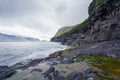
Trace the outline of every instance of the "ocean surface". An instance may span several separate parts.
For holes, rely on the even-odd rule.
[[[56,51],[61,50],[68,48],[69,47],[59,44],[61,43],[49,42],[0,42],[0,65],[6,65],[10,66],[18,62],[26,61],[32,59],[43,58]]]

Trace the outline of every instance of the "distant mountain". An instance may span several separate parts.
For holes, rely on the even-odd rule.
[[[0,42],[18,42],[31,41],[39,41],[39,39],[30,37],[26,37],[14,35],[12,35],[0,33]]]

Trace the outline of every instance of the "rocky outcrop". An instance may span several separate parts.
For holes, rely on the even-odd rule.
[[[78,45],[83,42],[85,36],[84,33],[84,27],[83,29],[75,30],[76,31],[67,32],[58,37],[54,37],[50,40],[52,41],[59,42],[61,42],[62,44],[73,45],[77,43]]]
[[[88,9],[88,10],[89,16],[95,8],[100,6],[105,0],[93,0],[90,4],[89,8]]]
[[[0,66],[0,80],[3,80],[9,77],[10,77],[16,73],[17,72],[13,69],[11,68],[13,67],[4,66]]]
[[[61,42],[64,44],[75,45],[82,45],[77,47],[72,48],[72,51],[68,52],[67,50],[64,56],[62,55],[62,51],[58,51],[54,53],[43,59],[39,59],[33,60],[26,64],[22,63],[18,63],[13,66],[9,67],[3,66],[0,67],[0,79],[4,80],[4,79],[8,78],[7,80],[56,80],[120,80],[120,59],[120,10],[120,0],[105,0],[105,2],[95,8],[90,12],[90,16],[89,17],[86,21],[79,25],[76,26],[78,27],[71,30],[73,31],[66,32],[60,36],[59,37],[55,37],[50,40],[54,41]],[[16,73],[16,70],[22,70],[20,71]]]
[[[93,10],[93,11],[90,16],[88,22],[89,20],[87,27],[86,26],[86,31],[85,33],[86,35],[84,39],[84,42],[91,43],[106,41],[117,40],[115,39],[120,39],[120,1],[118,0],[106,0],[102,5]]]
[[[69,44],[72,45],[70,44],[76,45],[77,43],[77,45],[89,43],[95,43],[105,41],[117,40],[120,39],[120,11],[120,1],[118,0],[105,0],[102,4],[97,7],[90,12],[90,15],[87,21],[86,25],[84,25],[84,27],[79,29],[68,32],[67,32],[59,37],[55,38],[52,38],[51,41],[63,42],[61,43],[65,44]]]
[[[72,30],[63,34],[58,37],[54,37],[50,40],[53,41],[58,42],[62,42],[62,44],[66,44],[69,45],[73,44],[73,45],[77,43],[79,45],[82,41],[83,43],[84,37],[85,29],[84,25],[85,27],[86,25],[88,21],[89,20],[85,20],[83,23],[73,26],[73,28],[71,29]]]

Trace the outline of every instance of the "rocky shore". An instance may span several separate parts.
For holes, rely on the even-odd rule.
[[[109,69],[107,72],[105,69],[94,67],[100,65],[101,65],[105,62],[101,62],[99,59],[97,62],[97,56],[99,56],[104,59],[101,60],[109,60],[109,59],[114,62],[114,59],[119,62],[115,65],[119,67],[114,70],[118,69],[119,70],[120,70],[119,66],[120,60],[119,52],[120,48],[120,41],[118,40],[114,40],[116,41],[108,41],[100,43],[94,44],[85,45],[78,47],[73,48],[64,50],[63,51],[59,51],[49,55],[49,56],[43,59],[38,59],[32,60],[27,63],[20,62],[10,67],[6,66],[0,66],[0,80],[106,80],[106,78],[104,78],[97,75],[100,74],[106,76],[107,78],[107,80],[120,80],[120,75],[118,75],[118,76],[111,73],[109,73]],[[89,61],[91,62],[85,61],[89,58],[82,58],[85,56],[89,56],[93,57],[94,56],[95,61]],[[119,74],[119,71],[117,71],[117,74]],[[82,57],[78,58],[76,58],[80,56]],[[108,67],[110,67],[109,64]],[[112,64],[112,62],[110,63]],[[112,65],[110,66],[112,67]],[[114,67],[114,64],[113,65]]]
[[[72,48],[61,51],[58,51],[54,53],[43,59],[37,59],[28,61],[30,62],[25,63],[21,62],[9,67],[7,66],[0,66],[0,80],[120,80],[120,30],[120,0],[104,0],[104,2],[88,13],[90,14],[90,15],[85,26],[83,28],[72,31],[71,32],[67,32],[56,38],[57,37],[52,38],[51,41],[61,42],[61,43],[70,45],[74,44],[75,46],[77,43],[77,46]]]

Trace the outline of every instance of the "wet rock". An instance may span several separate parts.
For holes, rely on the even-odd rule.
[[[54,58],[58,56],[61,56],[61,52],[63,51],[58,51],[54,53],[49,55],[47,58],[49,59],[50,58]]]
[[[16,74],[16,71],[10,67],[6,66],[0,66],[0,80],[3,80],[7,78],[12,76],[12,75]]]
[[[48,80],[52,80],[52,76],[50,75],[48,75]]]
[[[62,61],[61,60],[61,64],[69,64],[74,62],[74,60],[72,59],[67,59]]]
[[[62,61],[63,61],[63,58],[59,57],[54,57],[56,58],[51,58],[47,60],[47,61],[50,66],[54,66],[58,64]]]
[[[30,60],[30,61],[25,63],[21,62],[17,63],[11,67],[15,68],[13,69],[23,69],[24,70],[30,67],[38,65],[42,60],[43,62],[43,59],[33,59],[35,60]]]
[[[88,78],[90,74],[95,74],[96,72],[97,71],[91,68],[81,73],[83,77]]]
[[[96,73],[96,70],[92,68],[89,69],[84,72],[87,73],[89,74],[90,73]]]
[[[25,67],[29,67],[38,65],[43,59],[35,59],[31,61],[26,65],[25,66]]]
[[[65,80],[64,77],[61,76],[58,71],[54,71],[53,74],[54,80]]]
[[[54,67],[50,67],[47,71],[43,73],[44,77],[46,77],[56,69]]]
[[[42,70],[40,69],[34,69],[30,72],[32,73],[33,72],[42,72]]]
[[[53,62],[50,64],[50,66],[54,66],[58,64],[57,62]]]
[[[109,73],[103,70],[101,70],[100,73],[106,76],[109,76]]]
[[[72,73],[65,78],[65,80],[86,80],[82,77],[81,73],[77,72],[74,72]]]

